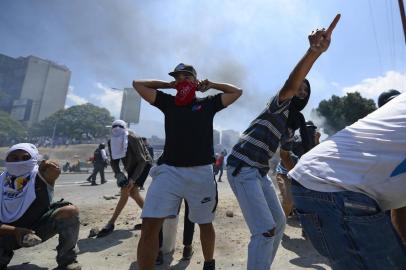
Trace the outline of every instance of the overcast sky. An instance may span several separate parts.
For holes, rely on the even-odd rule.
[[[174,0],[170,1],[100,0],[44,0],[40,1],[0,0],[0,52],[13,57],[33,55],[65,65],[72,71],[67,107],[88,102],[108,108],[114,116],[118,118],[121,102],[121,93],[110,89],[129,87],[133,79],[153,78],[170,81],[168,73],[180,62],[194,64],[199,78],[232,83],[244,88],[244,94],[237,102],[216,116],[215,128],[243,131],[282,85],[297,62],[303,55],[308,47],[307,34],[315,28],[327,26],[337,13],[341,13],[342,17],[333,34],[331,47],[315,64],[308,77],[312,86],[312,96],[304,114],[309,117],[309,112],[323,99],[329,98],[333,94],[341,96],[350,91],[359,91],[363,96],[376,99],[381,91],[393,88],[406,92],[406,48],[400,18],[397,0],[318,1],[314,0],[259,0],[199,1]],[[141,123],[135,126],[138,133],[148,136],[162,132],[162,113],[143,101],[141,112]]]

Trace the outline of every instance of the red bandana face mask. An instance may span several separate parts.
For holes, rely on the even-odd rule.
[[[177,93],[175,97],[175,104],[178,106],[185,106],[189,104],[194,100],[196,96],[196,92],[198,84],[195,82],[184,80],[183,82],[177,83],[175,87],[176,87]]]

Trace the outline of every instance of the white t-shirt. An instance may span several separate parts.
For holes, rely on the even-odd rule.
[[[13,222],[17,220],[24,215],[24,214],[35,200],[36,198],[35,186],[36,178],[38,171],[38,167],[36,167],[29,175],[25,176],[18,177],[13,181],[4,171],[0,176],[0,221],[7,224]]]
[[[101,152],[102,159],[105,161],[108,159],[105,149],[101,149],[100,154]]]
[[[308,189],[324,192],[351,191],[363,193],[376,200],[383,210],[392,209],[406,206],[406,93],[403,93],[369,115],[350,126],[342,130],[301,157],[298,163],[289,173],[291,177]]]

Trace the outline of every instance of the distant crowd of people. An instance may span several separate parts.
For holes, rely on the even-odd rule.
[[[106,140],[106,138],[94,138],[87,135],[83,135],[82,138],[70,138],[66,136],[55,136],[54,138],[50,136],[46,136],[30,137],[25,138],[24,141],[33,144],[37,147],[56,147],[73,145],[82,144],[95,144],[100,143]],[[8,145],[13,145],[19,142],[11,137],[8,141],[4,141],[3,144]]]

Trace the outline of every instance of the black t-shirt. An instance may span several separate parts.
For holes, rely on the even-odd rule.
[[[165,164],[180,167],[187,167],[211,164],[214,162],[213,139],[213,118],[216,113],[224,108],[221,99],[221,94],[216,95],[203,98],[197,98],[190,104],[186,106],[176,106],[174,96],[158,91],[154,105],[165,114],[165,129],[166,137],[164,151],[162,155],[159,159],[158,164]]]
[[[102,149],[98,148],[94,151],[94,162],[97,164],[103,164],[103,166],[105,162],[102,156],[101,150]]]

